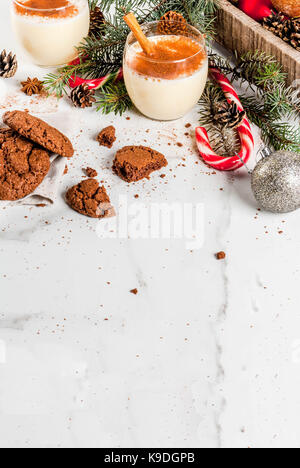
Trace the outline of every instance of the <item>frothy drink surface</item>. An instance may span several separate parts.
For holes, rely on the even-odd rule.
[[[77,15],[79,11],[77,6],[73,3],[68,0],[22,0],[18,2],[21,5],[15,4],[16,13],[28,16],[37,16],[47,18],[62,18],[71,17]],[[51,11],[52,8],[55,11]]]
[[[153,55],[149,58],[141,49],[137,43],[132,48],[132,52],[129,59],[129,66],[138,73],[148,76],[164,79],[173,79],[194,74],[203,64],[206,57],[206,53],[203,47],[197,42],[190,38],[182,36],[162,36],[155,39],[155,47]]]

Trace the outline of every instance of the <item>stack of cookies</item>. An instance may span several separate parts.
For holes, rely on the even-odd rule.
[[[8,127],[0,129],[0,200],[6,200],[13,201],[21,199],[33,193],[37,187],[41,184],[48,173],[50,169],[50,155],[53,153],[69,158],[73,156],[74,152],[73,146],[68,138],[56,129],[52,127],[45,122],[25,112],[20,111],[6,112],[3,117],[3,121]]]
[[[46,177],[50,169],[50,157],[52,153],[68,158],[72,157],[75,151],[69,139],[59,131],[40,119],[33,116],[26,112],[18,111],[4,113],[3,122],[8,126],[0,129],[0,200],[11,201],[19,200],[33,193]],[[115,216],[115,211],[104,186],[100,186],[99,182],[93,177],[97,177],[97,172],[91,168],[86,168],[85,172],[88,178],[68,190],[65,197],[68,204],[71,208],[83,215],[98,219]],[[162,154],[150,148],[142,146],[127,146],[116,152],[112,169],[115,174],[128,183],[136,182],[149,177],[151,173],[167,166],[167,161]],[[97,139],[100,145],[111,149],[116,139],[115,128],[111,126],[102,130]]]

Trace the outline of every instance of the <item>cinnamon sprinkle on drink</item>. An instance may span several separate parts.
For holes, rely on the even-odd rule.
[[[36,16],[48,18],[63,18],[70,17],[74,16],[78,14],[78,8],[74,5],[68,0],[51,0],[51,4],[48,0],[22,0],[15,4],[15,9],[17,13],[21,15],[32,16]]]

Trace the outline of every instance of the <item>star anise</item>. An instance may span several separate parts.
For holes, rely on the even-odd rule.
[[[22,88],[21,90],[26,94],[30,96],[31,96],[34,94],[41,94],[41,93],[43,90],[43,82],[42,82],[36,78],[31,79],[28,76],[27,81],[21,82]]]

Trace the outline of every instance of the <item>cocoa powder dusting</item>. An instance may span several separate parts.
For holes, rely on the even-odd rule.
[[[54,18],[65,18],[75,16],[78,12],[78,8],[74,5],[71,4],[69,0],[51,0],[51,4],[48,0],[24,0],[20,1],[14,5],[16,12],[21,15],[32,16],[36,16]]]
[[[189,76],[196,72],[202,65],[206,57],[205,49],[196,41],[184,36],[169,36],[171,37],[161,39],[155,42],[155,53],[151,59],[143,52],[136,53],[134,57],[128,65],[137,72],[144,75],[164,79],[174,79],[185,75]]]

